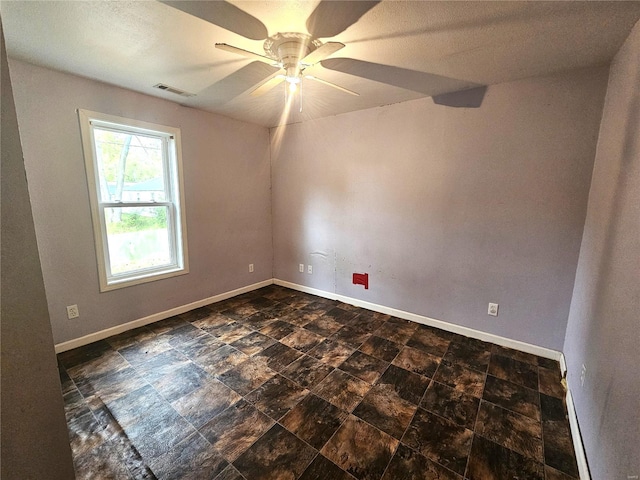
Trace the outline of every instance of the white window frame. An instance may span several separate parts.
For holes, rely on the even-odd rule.
[[[82,143],[84,154],[96,251],[100,288],[102,292],[158,280],[189,273],[188,257],[183,178],[180,129],[86,110],[78,109]],[[164,147],[165,189],[170,197],[161,202],[138,202],[130,201],[106,202],[101,199],[100,192],[95,140],[93,133],[93,126],[128,133],[149,135],[162,138]],[[153,207],[164,206],[168,207],[168,223],[172,261],[170,265],[148,268],[120,274],[111,274],[105,216],[105,208],[126,207]]]

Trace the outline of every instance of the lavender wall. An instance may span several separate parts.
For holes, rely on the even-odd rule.
[[[640,418],[640,377],[638,373],[640,334],[640,24],[637,24],[611,65],[610,74],[591,187],[587,214],[566,335],[564,350],[568,366],[568,381],[574,400],[592,476],[596,480],[625,479],[640,475]],[[583,363],[587,369],[584,386],[579,382]]]
[[[607,77],[607,68],[593,68],[559,75],[529,79],[490,87],[481,109],[457,109],[434,105],[429,98],[279,128],[271,130],[274,237],[274,277],[558,350],[562,349],[585,215],[589,187]],[[370,290],[350,284],[352,272],[369,272]],[[486,316],[488,302],[501,304],[498,318]],[[313,275],[298,273],[298,263],[313,264]]]
[[[271,278],[272,264],[269,144],[267,129],[244,123],[93,81],[10,60],[10,69],[14,84],[18,122],[21,130],[25,161],[49,309],[56,343],[72,339],[195,301]],[[181,128],[190,274],[103,293],[99,292],[96,258],[77,112],[78,108],[86,109]],[[79,305],[80,319],[67,320],[65,305]],[[248,273],[248,263],[255,263],[255,273]]]
[[[0,25],[1,73],[1,142],[2,146],[1,167],[1,227],[2,231],[1,254],[1,374],[0,400],[2,424],[1,462],[0,477],[7,479],[37,479],[66,480],[74,477],[73,465],[53,344],[42,274],[40,265],[18,128],[2,30]]]

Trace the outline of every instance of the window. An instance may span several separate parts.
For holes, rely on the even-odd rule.
[[[142,122],[83,110],[78,110],[79,115],[90,197],[101,291],[105,291],[177,275],[188,273],[186,233],[183,205],[181,173],[180,131],[176,128]]]

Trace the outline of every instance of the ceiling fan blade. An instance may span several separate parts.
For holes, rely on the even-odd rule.
[[[225,43],[216,43],[215,46],[216,48],[257,60],[268,64],[273,66],[277,66],[277,61],[273,59],[250,51],[229,45]]]
[[[211,85],[198,93],[199,97],[208,99],[207,107],[219,107],[228,103],[228,102],[261,84],[271,78],[274,74],[274,69],[260,62],[251,62],[224,78]],[[276,74],[281,72],[275,71]]]
[[[284,81],[286,77],[282,74],[278,74],[274,76],[259,84],[252,90],[248,93],[252,96],[257,96],[261,95],[265,93]]]
[[[432,96],[432,99],[435,104],[452,107],[463,108],[479,108],[483,102],[487,87],[485,86],[481,86],[475,88]]]
[[[159,0],[163,3],[177,9],[247,38],[255,40],[265,40],[268,36],[268,31],[265,25],[261,21],[237,7],[225,1],[205,1]]]
[[[431,96],[478,87],[482,85],[471,82],[423,72],[347,58],[322,60],[321,65],[325,68],[398,87]]]
[[[359,94],[358,93],[353,91],[346,88],[325,80],[323,80],[314,76],[305,75],[303,78],[308,79],[314,80],[325,85],[332,87],[341,91],[355,96],[359,96]]]
[[[313,65],[324,59],[337,51],[345,47],[345,45],[339,42],[327,42],[316,49],[303,58],[300,63],[304,65],[309,66]]]
[[[353,1],[331,0],[322,0],[308,18],[306,24],[308,32],[314,37],[319,38],[326,38],[335,36],[343,32],[350,26],[355,23],[367,12],[379,3],[381,0],[371,1]]]

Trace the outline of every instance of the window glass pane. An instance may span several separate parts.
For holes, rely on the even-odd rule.
[[[170,244],[170,232],[168,226],[168,207],[160,206],[156,207],[125,207],[105,208],[105,218],[107,230],[107,239],[110,261],[111,274],[116,275],[143,269],[169,265],[172,263]]]
[[[133,202],[166,201],[163,156],[163,145],[162,138],[120,132],[94,127],[94,132],[99,180],[100,202]]]

